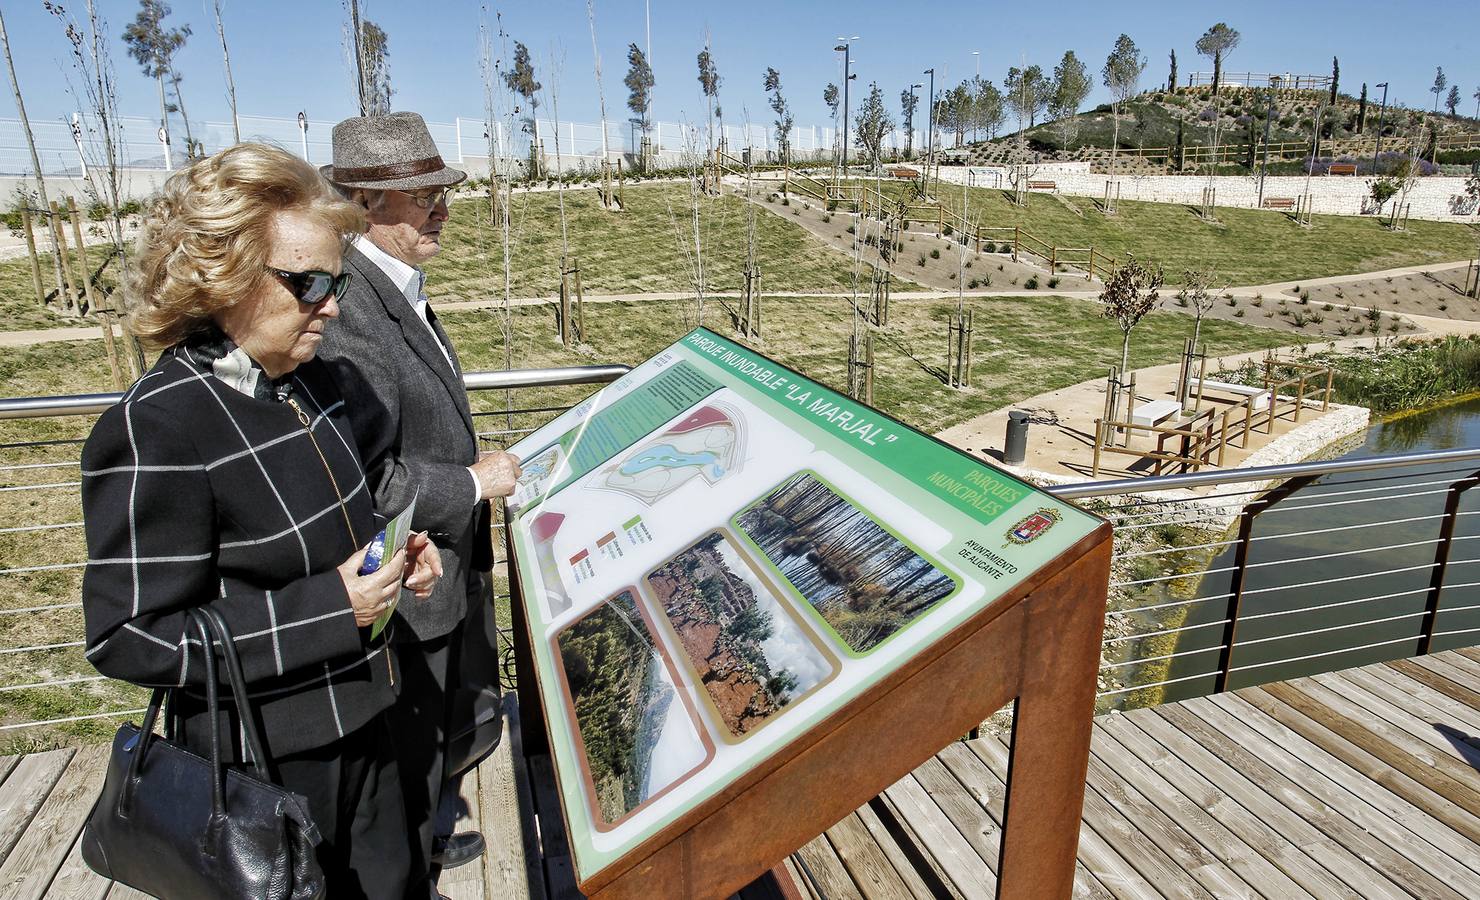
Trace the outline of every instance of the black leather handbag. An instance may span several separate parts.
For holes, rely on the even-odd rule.
[[[313,850],[320,838],[303,798],[272,783],[266,772],[268,763],[250,706],[241,666],[228,627],[217,611],[205,607],[189,610],[205,651],[205,685],[210,728],[210,761],[152,733],[168,690],[155,689],[142,725],[124,724],[115,736],[103,791],[90,814],[81,840],[83,859],[96,873],[165,900],[202,900],[218,898],[308,900],[325,896],[324,877]],[[222,765],[217,670],[213,642],[219,644],[256,775]]]

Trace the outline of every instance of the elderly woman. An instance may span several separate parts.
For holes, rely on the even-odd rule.
[[[276,148],[244,143],[196,163],[171,178],[145,223],[128,288],[128,326],[141,342],[164,350],[157,363],[98,421],[83,451],[82,495],[89,559],[82,586],[88,657],[101,673],[146,686],[184,686],[173,701],[179,739],[206,756],[209,724],[201,697],[202,657],[186,609],[209,604],[223,616],[233,632],[268,754],[283,786],[304,796],[324,839],[318,850],[330,897],[401,897],[408,872],[409,851],[390,735],[382,712],[393,703],[398,672],[385,630],[372,638],[372,624],[406,588],[426,597],[442,570],[436,551],[421,534],[370,575],[357,574],[378,524],[339,392],[315,354],[349,276],[340,273],[345,241],[365,228],[361,210],[339,198],[309,165]],[[235,709],[225,704],[221,733],[240,736]]]

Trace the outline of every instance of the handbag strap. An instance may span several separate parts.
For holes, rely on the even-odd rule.
[[[273,781],[269,773],[271,761],[267,755],[253,711],[237,649],[230,629],[219,611],[209,606],[192,608],[192,613],[204,620],[219,642],[229,682],[247,745],[257,777],[265,781]]]
[[[224,784],[220,750],[219,705],[216,664],[206,619],[191,608],[187,613],[201,640],[204,651],[206,696],[208,710],[212,774],[213,819],[225,816]],[[119,794],[117,809],[120,816],[127,819],[134,794],[141,781],[144,759],[155,738],[154,727],[168,689],[156,687],[151,698],[129,766],[125,783]],[[188,641],[184,652],[188,653]]]

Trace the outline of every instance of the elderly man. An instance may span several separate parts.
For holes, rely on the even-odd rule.
[[[393,638],[400,663],[401,692],[391,716],[413,844],[413,882],[408,897],[435,898],[439,868],[475,859],[484,849],[481,836],[471,832],[452,836],[434,834],[440,799],[447,781],[446,750],[466,617],[484,612],[483,576],[491,564],[488,499],[510,494],[520,471],[515,459],[501,452],[480,453],[456,354],[428,302],[422,265],[439,252],[441,228],[448,217],[446,191],[466,178],[465,173],[445,166],[421,116],[406,112],[341,121],[333,130],[333,165],[322,168],[325,177],[366,210],[369,227],[348,252],[344,268],[355,275],[341,303],[341,319],[325,334],[319,355],[329,365],[340,385],[377,508],[393,515],[416,501],[413,528],[427,530],[441,551],[445,574],[428,600],[402,596]]]

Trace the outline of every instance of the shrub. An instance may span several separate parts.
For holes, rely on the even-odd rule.
[[[1239,309],[1234,312],[1234,317],[1241,318],[1245,316],[1245,310]]]
[[[940,259],[940,252],[938,248],[931,249],[929,254],[931,259]]]
[[[926,267],[926,257],[924,254],[920,254],[917,260],[917,265],[920,267]]]
[[[1227,300],[1227,306],[1233,307],[1237,306],[1237,299],[1230,296]]]
[[[824,213],[821,220],[825,223],[830,223],[832,216],[828,213]]]
[[[1310,301],[1309,290],[1302,290],[1299,295],[1300,303],[1303,305],[1308,305]]]
[[[852,234],[856,233],[856,229],[854,224],[849,224],[846,230],[847,234]]]
[[[947,223],[943,225],[941,233],[943,237],[950,237],[953,233],[953,228],[951,224]]]
[[[1053,289],[1057,288],[1060,283],[1060,279],[1056,277],[1052,277],[1048,279],[1047,285],[1049,289]]]
[[[788,197],[783,196],[781,202],[783,206],[791,206],[790,201]]]
[[[1039,286],[1039,283],[1036,275],[1029,277],[1024,283],[1024,288],[1028,290],[1037,290]]]

